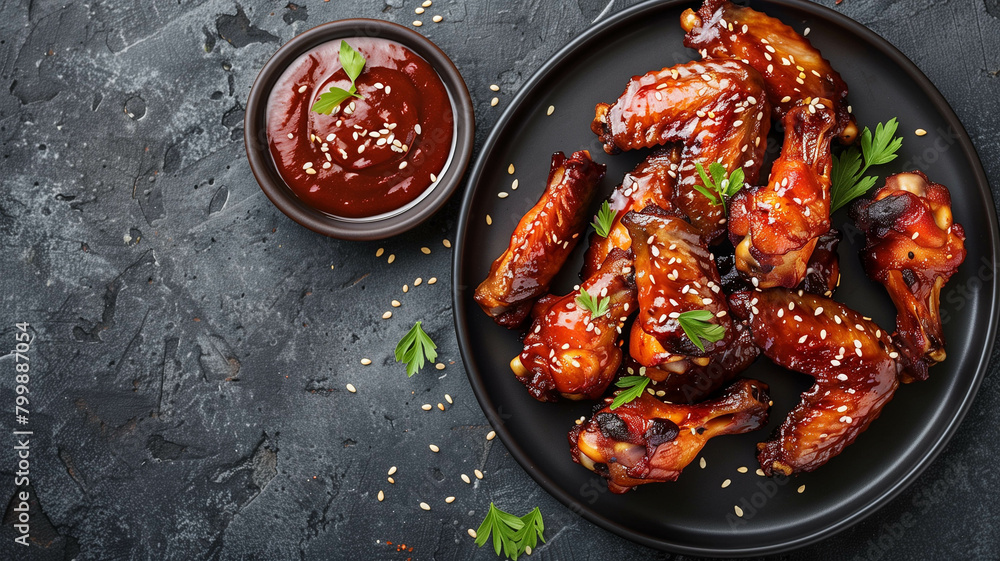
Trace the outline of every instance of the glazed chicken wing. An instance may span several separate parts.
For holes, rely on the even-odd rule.
[[[561,151],[553,155],[547,186],[539,201],[522,218],[512,234],[508,248],[493,262],[488,276],[476,289],[474,299],[497,324],[510,328],[519,326],[528,314],[535,299],[548,292],[551,279],[556,275],[575,246],[588,218],[588,207],[605,172],[606,166],[594,163],[587,151],[577,151],[568,160]]]
[[[598,272],[583,283],[580,287],[596,300],[608,299],[607,313],[595,317],[578,302],[579,291],[560,297],[547,297],[539,301],[533,310],[534,322],[525,339],[522,353],[511,361],[511,369],[527,387],[531,395],[541,401],[556,401],[560,395],[569,399],[597,399],[602,395],[615,375],[622,361],[622,351],[618,343],[622,325],[630,311],[636,308],[636,296],[630,255],[618,248],[611,252]]]
[[[623,181],[614,191],[609,200],[609,206],[615,217],[607,237],[600,237],[596,233],[592,234],[589,247],[584,259],[584,267],[580,277],[587,278],[597,271],[609,252],[616,247],[626,250],[630,248],[631,242],[627,229],[621,223],[621,218],[630,210],[640,211],[648,206],[653,205],[667,211],[673,211],[672,199],[675,187],[680,154],[678,149],[671,148],[661,148],[651,154],[624,177]]]
[[[694,189],[702,183],[695,164],[701,164],[706,170],[712,162],[720,162],[728,173],[743,167],[746,181],[753,183],[757,181],[766,148],[766,139],[770,126],[770,107],[765,97],[763,81],[759,73],[743,63],[733,60],[712,60],[679,65],[632,78],[621,97],[612,105],[597,104],[592,130],[602,139],[606,153],[613,154],[621,151],[652,147],[670,143],[679,143],[682,147],[678,184],[672,202],[698,229],[706,241],[716,242],[725,229],[725,210]]]
[[[706,0],[697,12],[688,8],[682,15],[681,24],[686,33],[684,44],[699,51],[704,59],[736,59],[748,64],[763,75],[769,100],[776,121],[781,121],[792,108],[817,98],[830,99],[836,118],[836,123],[831,133],[846,144],[853,142],[858,132],[854,118],[847,103],[848,87],[839,74],[809,41],[781,21],[747,7],[737,6],[726,0]]]
[[[830,231],[830,192],[832,161],[830,145],[834,116],[833,111],[821,100],[792,109],[785,117],[785,138],[781,155],[773,164],[769,181],[766,186],[739,192],[731,201],[730,238],[736,248],[736,267],[759,288],[776,287],[795,288],[805,279],[809,261],[820,237]]]
[[[767,423],[769,400],[767,385],[759,381],[741,380],[728,388],[719,398],[693,405],[666,404],[645,392],[638,398],[615,409],[610,410],[611,398],[606,398],[604,407],[584,423],[573,428],[568,435],[573,460],[608,479],[609,491],[623,493],[640,484],[676,480],[684,468],[695,459],[710,438],[726,434],[739,434],[758,429]]]
[[[848,446],[877,418],[896,390],[901,366],[889,336],[870,320],[832,300],[819,296],[779,289],[738,293],[732,297],[733,313],[749,318],[754,340],[766,356],[780,366],[815,377],[814,385],[802,394],[800,403],[791,411],[771,440],[758,445],[758,458],[765,474],[782,473],[786,475],[815,470]]]
[[[924,380],[928,375],[928,367],[944,360],[946,356],[940,312],[940,290],[965,259],[964,229],[952,219],[950,193],[946,187],[929,181],[923,173],[916,171],[891,176],[871,200],[861,200],[851,209],[857,224],[866,234],[866,246],[862,253],[862,260],[868,276],[884,285],[897,308],[896,339],[908,368],[903,381]]]

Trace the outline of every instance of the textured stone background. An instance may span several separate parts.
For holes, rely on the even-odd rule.
[[[36,337],[32,352],[32,482],[36,503],[31,552],[12,545],[9,511],[0,534],[0,559],[326,559],[494,559],[492,551],[477,550],[464,530],[479,523],[491,499],[518,513],[538,505],[546,515],[548,543],[533,558],[673,558],[627,542],[576,517],[540,489],[494,440],[463,373],[453,330],[449,285],[451,252],[441,243],[454,232],[459,199],[412,234],[378,243],[344,243],[314,235],[285,218],[263,197],[246,164],[241,129],[244,99],[258,70],[279,45],[315,24],[346,17],[372,17],[410,24],[417,0],[298,0],[299,5],[263,0],[94,1],[0,0],[0,341],[13,341],[14,321],[31,321]],[[965,422],[940,458],[899,498],[854,529],[784,558],[1000,558],[997,453],[1000,385],[994,366]],[[905,52],[941,90],[968,129],[991,178],[1000,176],[1000,4],[995,0],[845,1],[835,8],[868,26]],[[543,61],[590,24],[634,1],[436,0],[420,30],[450,54],[468,82],[476,107],[480,144],[510,97]],[[416,319],[423,320],[448,367],[407,378],[390,357],[394,344]],[[5,435],[0,458],[0,502],[12,497],[14,456]],[[11,426],[12,379],[0,376],[0,407],[5,428]],[[420,404],[443,402],[447,392],[456,400],[446,411],[422,412]],[[394,297],[404,302],[389,322],[378,319]],[[457,476],[479,468],[486,479],[467,486]],[[490,83],[501,84],[500,106],[490,108]],[[400,288],[419,277],[426,282],[403,295]],[[384,477],[391,465],[400,467],[393,486]],[[437,456],[426,449],[431,441],[443,447]]]

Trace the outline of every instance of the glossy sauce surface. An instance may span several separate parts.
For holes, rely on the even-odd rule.
[[[340,40],[324,43],[306,52],[288,68],[277,82],[268,100],[267,129],[269,149],[280,174],[293,192],[309,206],[336,216],[351,218],[366,218],[388,213],[407,205],[429,189],[443,173],[451,152],[454,133],[453,109],[444,85],[430,64],[401,44],[384,39],[359,37],[344,39],[367,60],[355,84],[363,99],[348,98],[328,116],[310,110],[315,101],[332,87],[348,90],[351,84],[339,61]]]

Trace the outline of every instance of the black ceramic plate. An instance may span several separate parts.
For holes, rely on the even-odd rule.
[[[904,142],[900,159],[878,170],[882,174],[920,167],[933,180],[951,187],[955,217],[966,229],[968,258],[942,292],[948,359],[932,370],[930,381],[903,386],[875,423],[850,448],[817,471],[791,479],[769,479],[756,475],[755,443],[769,436],[811,381],[761,359],[744,375],[770,383],[774,402],[769,428],[754,433],[713,439],[702,452],[708,467],[689,466],[675,483],[645,485],[625,495],[609,494],[602,479],[571,461],[565,435],[575,419],[590,412],[590,403],[540,403],[531,398],[509,370],[508,361],[520,351],[520,335],[494,325],[472,301],[473,290],[487,274],[491,261],[503,251],[520,216],[535,203],[543,189],[551,152],[586,149],[609,169],[600,189],[607,194],[643,154],[605,155],[589,127],[596,102],[616,100],[630,76],[691,60],[697,54],[683,47],[679,15],[694,2],[654,2],[632,8],[584,33],[545,64],[512,101],[482,150],[464,200],[455,250],[454,300],[458,337],[470,380],[482,408],[513,456],[547,491],[592,522],[642,544],[687,554],[742,555],[771,553],[799,547],[849,527],[889,501],[928,466],[958,426],[984,376],[998,324],[998,232],[992,197],[980,163],[965,130],[938,91],[906,57],[865,27],[823,6],[786,1],[751,1],[752,6],[780,19],[800,31],[810,27],[809,39],[833,62],[851,88],[850,99],[861,126],[899,117]],[[849,231],[840,249],[843,282],[835,298],[891,329],[895,311],[883,289],[865,278],[857,256],[859,237]],[[567,293],[577,281],[583,243],[554,286],[555,293]],[[843,227],[848,218],[843,210],[834,216],[834,226]],[[734,504],[743,507],[744,518],[734,517]],[[917,127],[929,131],[923,138],[913,135]],[[721,483],[729,477],[733,483],[723,490]],[[517,173],[507,175],[512,162]],[[516,177],[520,188],[510,189]]]

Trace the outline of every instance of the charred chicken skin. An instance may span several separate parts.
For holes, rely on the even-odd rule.
[[[733,329],[725,293],[721,291],[720,279],[713,257],[694,227],[680,218],[665,215],[652,209],[639,213],[632,211],[624,216],[622,222],[628,230],[631,238],[635,264],[635,280],[638,291],[639,314],[633,325],[630,352],[643,366],[658,366],[672,362],[688,360],[691,356],[701,366],[707,365],[709,356],[719,352],[732,342]],[[698,348],[684,332],[678,319],[683,312],[707,309],[714,317],[711,321],[725,328],[725,335],[716,342],[703,341],[704,350]],[[651,356],[645,334],[655,339],[657,352]]]
[[[623,181],[613,192],[609,200],[609,206],[615,217],[607,237],[601,237],[594,233],[590,240],[590,244],[584,259],[584,267],[580,277],[587,278],[596,272],[610,251],[616,247],[627,251],[632,244],[627,229],[621,223],[622,217],[630,210],[640,211],[651,205],[669,211],[673,210],[672,198],[674,193],[680,155],[678,149],[670,148],[661,148],[651,154],[624,177]]]
[[[791,411],[771,440],[759,444],[758,458],[764,472],[769,476],[779,472],[787,475],[815,470],[848,446],[877,418],[896,390],[901,366],[889,335],[868,319],[832,300],[819,296],[780,289],[737,293],[731,297],[734,313],[749,319],[754,341],[766,356],[780,366],[815,377],[814,385],[802,394],[800,403]]]
[[[907,368],[903,381],[923,380],[928,377],[928,368],[946,358],[940,311],[940,291],[966,257],[963,227],[952,219],[950,192],[945,186],[931,182],[922,172],[915,171],[891,176],[871,200],[859,200],[851,210],[858,227],[866,232],[866,245],[862,252],[862,261],[868,276],[884,285],[897,308],[896,333],[894,337],[902,352]]]
[[[757,287],[796,287],[805,279],[809,261],[820,237],[830,231],[830,192],[832,161],[830,145],[834,116],[833,111],[821,99],[793,109],[785,116],[785,138],[781,155],[773,164],[769,181],[766,186],[739,192],[732,200],[730,219],[730,238],[736,248],[736,268]]]
[[[552,280],[574,248],[589,217],[588,208],[596,191],[595,187],[605,174],[606,166],[592,162],[588,151],[577,151],[568,160],[561,151],[553,155],[547,186],[539,201],[522,218],[512,234],[508,248],[493,262],[488,276],[476,289],[474,299],[497,324],[510,328],[516,327],[522,323],[530,311],[535,299],[547,293]]]
[[[847,103],[848,87],[839,74],[811,43],[796,31],[778,20],[748,7],[737,6],[726,0],[706,0],[698,11],[688,9],[682,14],[681,24],[686,33],[684,45],[699,51],[704,59],[737,59],[753,67],[763,76],[769,101],[774,113],[774,119],[779,122],[795,107],[818,98],[829,99],[837,121],[831,133],[846,144],[853,142],[859,132]]]
[[[725,214],[722,206],[717,206],[693,187],[702,183],[695,164],[701,164],[706,170],[712,162],[720,162],[728,173],[743,167],[746,181],[753,183],[757,181],[766,148],[766,139],[770,126],[770,107],[765,97],[763,80],[757,71],[737,60],[710,60],[679,65],[632,78],[622,96],[612,105],[597,104],[592,129],[600,138],[609,154],[673,143],[681,144],[682,149],[677,186],[672,199],[674,206],[690,220],[708,243],[718,241],[725,229]]]
[[[605,406],[584,423],[573,428],[568,435],[573,460],[608,479],[609,491],[623,493],[640,484],[676,480],[684,468],[693,461],[710,438],[726,434],[739,434],[758,429],[767,423],[769,405],[768,386],[760,381],[742,380],[730,386],[718,399],[692,405],[666,403],[647,393],[615,409],[610,410],[611,398],[605,399]]]
[[[597,399],[603,394],[621,365],[623,353],[618,343],[623,323],[636,306],[636,291],[633,278],[632,259],[624,250],[616,249],[610,253],[599,271],[580,286],[595,299],[609,298],[608,312],[596,318],[576,301],[580,292],[574,292],[562,297],[545,297],[537,303],[533,311],[534,323],[525,338],[522,353],[511,361],[511,369],[527,387],[531,395],[541,401],[556,401],[560,395],[569,399]]]

